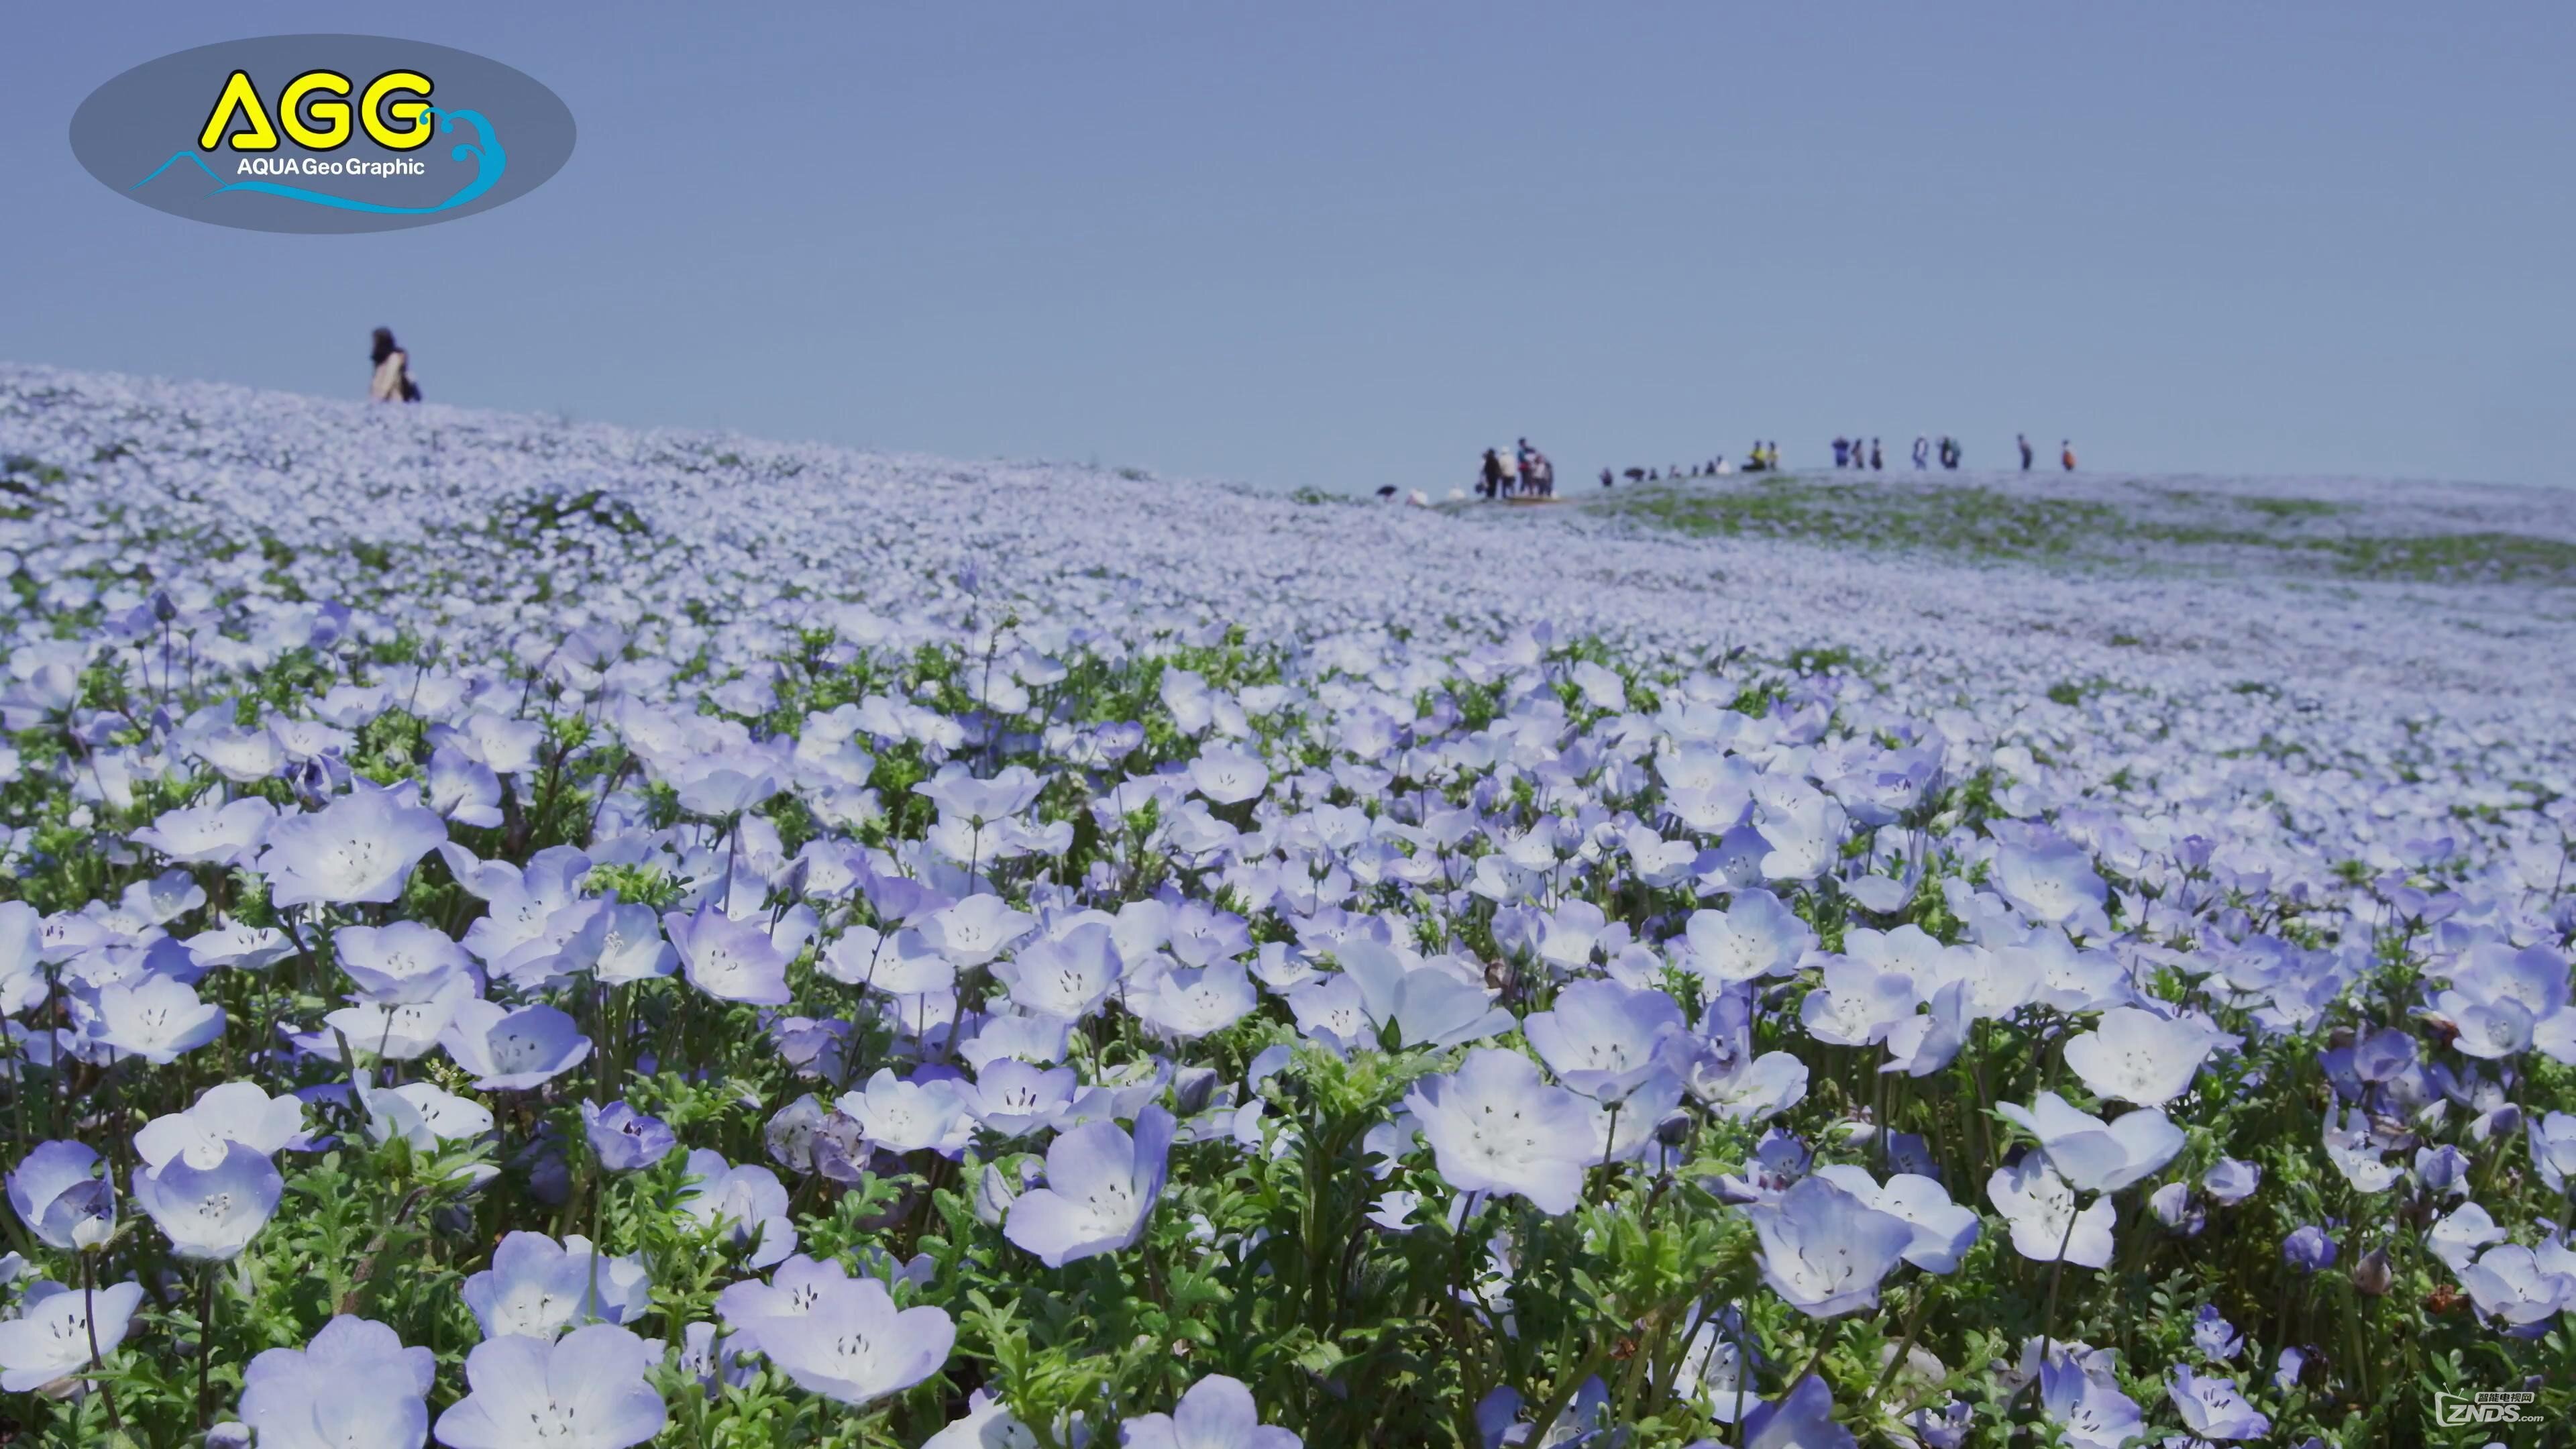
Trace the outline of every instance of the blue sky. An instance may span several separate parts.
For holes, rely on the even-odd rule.
[[[24,6],[0,55],[1,358],[356,394],[368,327],[394,325],[440,401],[953,454],[1094,460],[1292,488],[1461,485],[1481,447],[1527,433],[1573,474],[1699,458],[1776,437],[1794,464],[1841,432],[1960,435],[1971,463],[2002,461],[2016,429],[2116,470],[2395,475],[2570,483],[2561,416],[2575,389],[2573,6],[2277,5],[1097,5],[263,4],[256,20],[199,5]],[[189,224],[115,198],[74,164],[64,127],[88,90],[139,61],[213,40],[314,29],[403,35],[490,54],[553,86],[583,128],[571,165],[533,196],[463,222],[380,236],[278,237]]]

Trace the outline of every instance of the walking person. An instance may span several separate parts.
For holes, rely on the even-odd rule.
[[[1913,444],[1912,457],[1914,468],[1918,471],[1929,470],[1929,439],[1923,435],[1918,435]]]
[[[2061,460],[2064,471],[2069,472],[2075,471],[2077,464],[2076,455],[2069,440],[2062,440],[2061,449]]]
[[[1505,477],[1505,470],[1497,450],[1490,447],[1483,454],[1480,476],[1479,491],[1483,499],[1492,500],[1499,498]]]
[[[1832,442],[1834,465],[1838,470],[1848,466],[1851,444],[1845,437],[1837,436]]]
[[[374,368],[370,389],[371,400],[381,402],[418,402],[421,398],[420,390],[409,374],[407,353],[398,344],[389,328],[379,326],[373,330],[371,356]]]
[[[1870,467],[1873,472],[1884,470],[1883,452],[1879,438],[1872,437],[1870,445]]]
[[[2034,451],[2025,434],[2017,434],[2016,439],[2019,451],[2021,471],[2031,472],[2034,458]]]

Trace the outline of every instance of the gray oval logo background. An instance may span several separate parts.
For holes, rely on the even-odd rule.
[[[545,85],[508,65],[450,47],[378,36],[292,35],[224,42],[172,54],[130,69],[100,86],[78,108],[69,127],[72,150],[84,168],[109,188],[162,212],[223,226],[286,233],[352,233],[404,229],[476,215],[524,195],[557,173],[573,152],[577,128],[567,105]],[[323,105],[342,101],[349,110],[348,139],[324,150],[300,143],[290,132],[280,103],[291,82],[319,70],[347,81],[347,93],[321,88],[297,102],[309,134],[330,131]],[[433,127],[425,142],[403,150],[382,144],[364,124],[364,94],[377,77],[407,70],[430,81],[428,92],[397,86],[381,98],[382,126],[401,140],[414,125]],[[241,150],[233,142],[256,134],[232,78],[244,74],[275,146]],[[217,112],[225,112],[225,135],[209,148],[200,142]],[[390,108],[426,102],[407,116]]]

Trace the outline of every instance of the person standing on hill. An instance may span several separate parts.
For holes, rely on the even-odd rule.
[[[416,402],[421,400],[420,390],[408,373],[408,354],[399,346],[389,328],[379,326],[373,330],[371,356],[374,368],[369,395],[373,401]]]
[[[1498,499],[1505,475],[1504,466],[1496,449],[1490,447],[1484,451],[1481,466],[1479,488],[1480,495],[1489,500]]]
[[[1913,444],[1912,457],[1914,468],[1918,471],[1928,470],[1930,442],[1925,435],[1918,435]]]
[[[2034,451],[2025,434],[2017,434],[2016,439],[2019,451],[2021,471],[2027,472],[2032,469],[2034,457]]]
[[[1871,471],[1883,471],[1884,466],[1883,455],[1880,439],[1873,437],[1870,443],[1869,457]]]
[[[1834,466],[1838,469],[1848,467],[1850,444],[1846,438],[1838,436],[1831,442],[1834,456]]]
[[[2076,455],[2069,440],[2062,440],[2061,449],[2061,460],[2064,471],[2070,472],[2075,471],[2077,464]]]

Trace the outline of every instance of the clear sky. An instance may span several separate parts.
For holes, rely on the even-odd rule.
[[[863,5],[264,3],[256,9],[121,2],[13,8],[0,77],[0,358],[361,394],[369,327],[395,326],[435,400],[959,455],[1088,459],[1290,488],[1463,485],[1479,449],[1527,433],[1570,474],[1699,458],[1776,437],[1794,465],[1841,432],[1958,434],[1971,464],[2002,461],[2016,429],[2106,468],[2572,481],[2563,428],[2576,385],[2575,5],[2399,1],[2173,5],[1014,3]],[[403,35],[492,55],[553,86],[582,127],[567,170],[528,198],[461,222],[378,236],[279,236],[199,226],[120,200],[77,167],[64,135],[82,96],[128,66],[198,43],[297,30]]]

